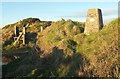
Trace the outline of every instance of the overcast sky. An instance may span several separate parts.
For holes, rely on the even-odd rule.
[[[35,18],[39,18],[40,20],[49,21],[56,21],[61,19],[62,18],[66,19],[64,20],[71,19],[75,21],[80,21],[85,22],[87,13],[87,10],[90,8],[100,8],[102,11],[104,21],[107,20],[115,18],[119,17],[118,16],[118,3],[116,2],[3,2],[5,3],[0,3],[0,4],[2,8],[0,8],[2,12],[2,25],[0,25],[2,28],[5,25],[9,24],[14,23],[23,19],[31,17]]]

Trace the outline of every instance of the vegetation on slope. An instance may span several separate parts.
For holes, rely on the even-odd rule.
[[[66,76],[67,77],[75,76],[82,77],[80,76],[91,77],[118,77],[120,72],[119,73],[120,65],[118,59],[119,58],[118,53],[118,45],[120,46],[118,42],[118,30],[119,26],[118,23],[119,19],[114,20],[107,25],[103,27],[103,29],[99,32],[93,33],[89,35],[85,35],[84,32],[83,34],[84,30],[85,23],[77,22],[70,20],[65,21],[63,18],[61,21],[53,22],[52,21],[51,25],[41,32],[39,31],[35,31],[33,32],[37,34],[35,37],[34,33],[32,38],[30,35],[31,39],[30,41],[29,39],[28,47],[14,48],[14,50],[10,50],[8,46],[2,47],[9,50],[3,50],[8,54],[5,54],[5,57],[9,57],[12,61],[6,65],[3,66],[3,70],[4,72],[3,76],[6,77],[12,76],[17,77],[23,76],[30,77],[43,77],[47,76],[52,77],[62,77]],[[31,32],[35,29],[40,29],[35,27],[31,27]],[[35,44],[39,51],[38,53],[34,48]],[[21,55],[15,53],[25,53]],[[13,70],[12,66],[13,67],[15,68]],[[36,40],[33,39],[35,38]]]
[[[25,27],[28,23],[29,27],[27,27],[26,32],[26,37],[27,35],[26,39],[28,44],[30,42],[28,41],[33,41],[34,44],[36,40],[37,39],[35,39],[37,35],[37,33],[41,31],[40,27],[41,29],[41,25],[44,29],[47,27],[51,25],[51,21],[40,21],[39,19],[35,18],[29,18],[22,20],[16,23],[7,25],[6,26],[2,28],[2,40],[3,50],[8,50],[15,47],[13,47],[14,37],[14,30],[15,30],[14,26],[17,26],[19,29],[19,31],[22,31],[24,25]]]

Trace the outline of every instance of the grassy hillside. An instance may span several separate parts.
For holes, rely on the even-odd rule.
[[[3,50],[8,50],[15,47],[13,47],[14,37],[13,39],[14,35],[14,30],[15,30],[14,26],[17,26],[19,29],[19,31],[22,31],[23,26],[27,25],[28,23],[29,25],[30,26],[26,28],[26,34],[27,38],[26,36],[27,40],[26,38],[28,44],[30,40],[31,41],[34,42],[37,40],[35,39],[37,35],[41,30],[40,29],[41,25],[44,29],[47,27],[51,25],[51,21],[41,21],[37,18],[26,18],[28,19],[24,19],[22,20],[17,22],[17,23],[6,25],[6,26],[2,28],[2,38]]]
[[[13,41],[8,37],[4,37],[3,38],[3,46],[3,53],[7,53],[2,55],[5,57],[9,59],[10,61],[7,65],[3,65],[3,76],[6,77],[12,76],[13,77],[25,76],[28,77],[42,77],[46,76],[53,77],[65,77],[63,76],[69,77],[73,76],[82,77],[82,76],[89,77],[118,77],[120,74],[119,70],[120,68],[118,50],[118,46],[120,46],[118,42],[118,28],[120,28],[118,24],[119,19],[116,19],[111,22],[107,25],[103,27],[103,29],[99,32],[93,33],[89,35],[86,35],[82,32],[84,32],[85,23],[79,22],[77,22],[70,20],[65,21],[63,18],[61,21],[53,22],[44,22],[40,21],[34,22],[33,20],[33,23],[31,27],[27,29],[28,34],[30,31],[30,36],[27,37],[29,41],[29,42],[26,47],[21,47],[17,48],[12,46]],[[7,32],[3,32],[3,37],[4,33],[6,35],[8,35],[6,34],[14,29],[10,28],[14,26],[14,23],[13,25],[5,27],[1,30],[3,30],[7,31],[9,29],[9,31]],[[45,29],[41,32],[40,33],[40,28],[39,30],[41,23],[43,27],[43,25],[45,25]],[[6,41],[11,41],[11,43],[6,45]],[[35,46],[39,51],[39,52],[35,50]],[[28,20],[27,23],[29,23]]]

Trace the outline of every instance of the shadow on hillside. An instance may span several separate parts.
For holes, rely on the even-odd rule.
[[[64,53],[62,49],[58,49],[57,47],[53,47],[52,52],[52,53],[48,55],[43,58],[43,65],[45,65],[49,67],[54,69],[55,65],[56,63],[56,66],[59,62],[58,61],[62,60],[62,59],[64,55]]]
[[[39,58],[38,54],[34,53],[29,54],[30,52],[26,54],[26,55],[21,58],[16,60],[7,66],[4,66],[3,71],[4,69],[4,75],[2,76],[6,76],[6,74],[10,76],[13,76],[14,74],[14,77],[18,75],[19,76],[24,76],[22,75],[26,76],[34,71],[34,74],[31,74],[30,77],[36,77],[42,75],[42,77],[51,77],[49,76],[58,77],[64,76],[67,77],[78,76],[78,74],[76,73],[78,70],[83,71],[83,69],[87,60],[85,60],[85,58],[79,53],[75,53],[71,56],[67,56],[66,58],[66,54],[65,54],[63,49],[59,49],[58,47],[53,47],[52,50],[51,54],[50,54],[43,58]],[[23,65],[26,70],[26,71],[21,67],[23,67]],[[66,69],[68,66],[69,68],[66,71]],[[64,68],[61,68],[61,66],[64,66]],[[14,70],[14,73],[11,71]],[[20,72],[22,71],[23,73]]]
[[[82,34],[83,32],[84,34],[84,28],[80,28]]]
[[[84,73],[84,68],[87,64],[88,66],[89,61],[81,54],[80,53],[76,53],[70,58],[72,58],[69,64],[66,65],[70,65],[70,67],[68,71],[67,76],[71,77],[72,76],[81,76],[79,77],[84,76],[88,75]],[[79,74],[80,71],[81,74]]]
[[[58,76],[58,73],[57,75],[56,71],[58,67],[56,67],[60,65],[58,64],[60,64],[64,54],[62,49],[57,49],[59,48],[55,47],[52,49],[52,54],[47,55],[43,58],[39,58],[41,59],[41,66],[38,67],[36,72],[35,72],[34,76],[38,76],[42,75],[42,77],[48,77],[53,75],[51,73],[55,74],[54,75],[54,76]]]
[[[85,59],[87,58],[82,57],[84,56],[79,53],[75,53],[71,56],[69,56],[65,57],[65,53],[64,53],[63,49],[59,49],[58,47],[54,47],[52,50],[52,54],[48,56],[48,57],[43,59],[43,64],[45,68],[51,72],[53,72],[54,76],[61,76],[61,73],[64,73],[64,76],[68,77],[77,76],[78,76],[77,70],[78,71],[79,69],[82,73],[83,71],[83,69],[85,65],[85,63],[87,63],[89,62]],[[61,66],[64,66],[66,69],[69,65],[69,69],[68,70],[64,72],[65,69],[62,70]],[[61,72],[58,72],[59,69],[61,69]],[[48,76],[50,76],[49,74]],[[81,76],[83,76],[82,74]]]
[[[4,78],[9,77],[13,77],[22,76],[20,77],[26,76],[34,69],[38,68],[36,67],[40,65],[39,56],[38,54],[34,53],[34,51],[30,48],[26,48],[24,49],[17,49],[14,51],[15,53],[9,54],[3,55],[6,57],[11,59],[11,60],[8,64],[2,65],[2,74],[3,78],[6,77]],[[16,53],[18,51],[20,53]],[[17,57],[19,58],[14,58]]]
[[[35,44],[37,40],[37,33],[33,32],[32,33],[28,32],[26,34],[26,41],[27,39],[26,43],[29,44],[27,43],[31,42]]]
[[[8,46],[6,45],[11,45],[14,40],[14,35],[12,35],[9,40],[5,41],[3,45],[3,47]]]

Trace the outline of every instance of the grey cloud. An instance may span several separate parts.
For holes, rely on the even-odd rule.
[[[60,16],[58,17],[62,17],[69,18],[67,17],[75,18],[86,17],[87,13],[87,11],[83,11],[79,12],[73,12],[67,15]],[[117,15],[118,15],[118,10],[116,9],[106,9],[102,10],[102,15],[104,16]]]
[[[101,11],[103,12],[103,16],[116,15],[118,15],[118,9],[109,9]]]
[[[62,17],[66,17],[66,18],[70,17],[75,18],[82,17],[86,17],[87,13],[87,11],[83,11],[81,12],[73,12],[67,15],[59,16]]]

